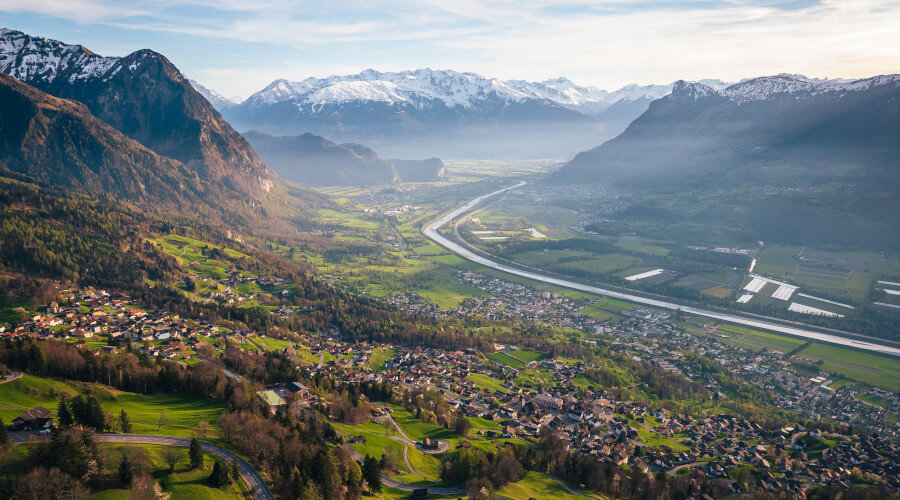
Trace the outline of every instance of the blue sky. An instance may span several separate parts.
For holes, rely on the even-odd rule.
[[[679,79],[719,78],[725,80],[786,72],[818,77],[859,77],[900,72],[900,3],[896,0],[733,0],[729,1],[517,0],[394,0],[390,1],[192,0],[0,0],[0,25],[85,46],[102,55],[123,55],[140,48],[151,48],[168,56],[183,72],[225,95],[246,96],[278,78],[297,80],[310,76],[356,73],[364,69],[397,70],[426,67],[473,71],[487,76],[536,80],[566,76],[577,82],[612,90],[629,83],[666,83]]]

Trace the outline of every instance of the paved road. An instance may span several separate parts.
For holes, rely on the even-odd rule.
[[[201,441],[202,446],[204,450],[226,460],[230,463],[233,458],[237,460],[241,477],[253,493],[256,500],[275,500],[274,496],[262,479],[251,465],[233,453],[223,448]],[[97,442],[116,443],[150,444],[189,447],[191,439],[167,436],[130,434],[95,434],[94,438]],[[20,433],[10,433],[11,440],[16,443],[24,443],[36,438],[46,438],[46,436],[36,436],[32,433]]]
[[[660,308],[680,311],[717,320],[786,334],[900,357],[900,348],[823,333],[801,326],[790,326],[771,321],[704,309],[593,286],[562,279],[500,263],[477,253],[441,235],[439,229],[456,218],[467,213],[488,198],[525,185],[525,180],[515,184],[478,197],[459,207],[427,225],[423,229],[423,233],[435,242],[460,256],[481,265],[515,275],[580,291],[607,296]]]

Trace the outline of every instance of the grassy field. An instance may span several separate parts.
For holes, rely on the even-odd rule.
[[[474,383],[475,387],[493,392],[500,391],[498,392],[506,393],[507,391],[497,380],[490,376],[478,373],[472,373],[467,376],[467,380],[468,380]]]
[[[512,357],[504,352],[489,353],[487,357],[501,364],[508,366],[512,368],[522,368],[526,365],[521,361]]]
[[[368,360],[369,367],[373,370],[378,371],[383,370],[386,362],[395,356],[395,350],[391,348],[385,349],[376,346],[373,350]]]
[[[805,343],[805,341],[791,337],[784,336],[760,331],[733,325],[724,324],[719,326],[719,331],[729,337],[720,339],[727,343],[751,350],[767,349],[785,353],[789,352]]]
[[[837,442],[821,438],[814,437],[807,434],[799,438],[799,441],[807,445],[805,449],[810,458],[820,458],[824,450],[835,446]]]
[[[537,352],[529,350],[521,349],[519,350],[511,351],[509,354],[513,357],[526,363],[539,360],[544,356]]]
[[[821,369],[846,377],[853,380],[881,387],[896,392],[900,392],[900,360],[886,356],[835,346],[815,343],[796,354],[798,356],[815,361],[822,361]]]
[[[133,433],[159,434],[190,437],[191,431],[198,428],[201,421],[207,421],[211,429],[215,429],[217,417],[225,410],[225,405],[221,402],[209,399],[176,395],[143,395],[115,390],[102,385],[77,382],[64,382],[25,375],[19,379],[0,385],[0,403],[27,409],[40,405],[54,412],[58,405],[58,396],[63,393],[73,395],[77,393],[94,395],[98,400],[104,409],[117,416],[122,409],[127,412],[134,424]],[[0,413],[7,423],[20,414],[22,410],[2,407]],[[168,422],[157,431],[159,418],[163,411]]]
[[[286,348],[290,347],[291,343],[289,341],[277,339],[270,338],[256,337],[251,337],[252,342],[259,345],[266,351],[276,351],[280,352]]]
[[[576,500],[584,497],[582,496],[572,495],[561,485],[554,480],[542,474],[535,472],[528,472],[520,481],[508,484],[496,492],[498,495],[515,500],[527,500],[531,498],[544,499],[553,499]],[[580,493],[591,498],[603,498],[598,496],[593,495],[588,492],[581,491]]]

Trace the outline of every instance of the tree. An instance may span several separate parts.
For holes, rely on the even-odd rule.
[[[209,478],[212,485],[217,488],[221,488],[231,483],[231,478],[227,467],[219,460],[215,460],[212,472]]]
[[[121,433],[131,433],[132,429],[132,424],[128,415],[124,409],[122,409],[119,416],[119,421],[121,428]]]
[[[168,420],[167,416],[164,411],[161,411],[159,416],[158,423],[158,432],[161,428],[161,427],[168,424]]]
[[[164,463],[169,466],[169,471],[174,472],[176,465],[182,460],[184,455],[182,449],[172,446],[164,446],[160,452],[160,457],[163,462]]]
[[[190,443],[189,450],[189,455],[191,466],[194,469],[202,467],[204,459],[204,454],[200,442],[196,439],[192,439]]]
[[[366,455],[363,461],[362,471],[363,477],[368,484],[369,490],[372,492],[377,493],[381,491],[381,466],[376,458],[369,455]]]
[[[348,498],[356,499],[362,496],[362,489],[363,475],[360,467],[356,460],[350,459],[347,465],[347,476],[346,483],[348,490]]]
[[[459,416],[454,422],[454,431],[462,437],[466,437],[471,429],[472,425],[468,418],[464,416]]]
[[[240,477],[240,470],[236,457],[232,457],[231,466],[231,471],[232,477],[234,481],[238,481]]]
[[[123,454],[122,459],[120,463],[118,472],[120,481],[125,487],[130,486],[134,478],[134,469],[127,455],[128,454]]]
[[[0,450],[5,450],[9,444],[10,440],[6,426],[1,417],[0,420]]]
[[[72,426],[74,422],[74,419],[68,401],[62,397],[59,402],[57,411],[58,415],[58,420],[60,428],[66,429]]]
[[[198,431],[198,435],[202,438],[206,438],[209,432],[209,425],[208,421],[200,421],[199,424]]]
[[[87,499],[91,492],[77,480],[56,468],[39,467],[32,470],[26,477],[19,481],[19,498],[31,500],[41,500],[51,498],[57,499],[64,498],[68,500],[78,500]]]

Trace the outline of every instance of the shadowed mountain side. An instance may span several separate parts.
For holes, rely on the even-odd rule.
[[[51,96],[6,75],[0,74],[0,159],[8,169],[50,184],[67,187],[93,194],[111,194],[133,201],[153,201],[172,208],[180,207],[187,202],[195,202],[206,194],[206,188],[196,174],[185,167],[181,162],[160,156],[91,115],[85,105]]]
[[[439,158],[424,160],[381,160],[374,150],[358,144],[337,144],[322,137],[307,133],[299,136],[274,136],[254,130],[245,134],[246,138],[267,164],[285,179],[299,184],[314,186],[356,185],[360,186],[408,181],[427,181],[438,180],[445,175],[445,167]]]

